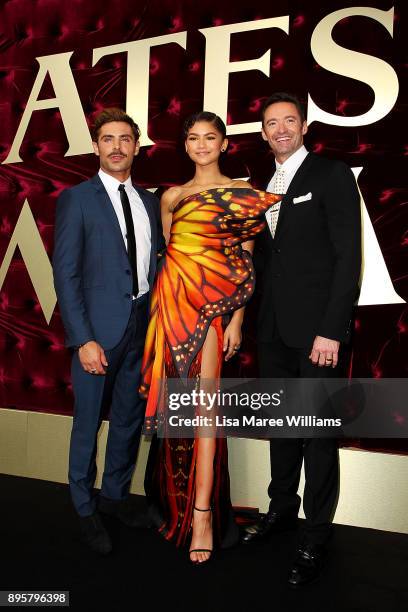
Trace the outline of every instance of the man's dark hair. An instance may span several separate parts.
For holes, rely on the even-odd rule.
[[[190,129],[192,128],[195,123],[203,121],[207,122],[212,123],[217,131],[221,134],[223,139],[226,137],[226,128],[225,124],[219,116],[212,112],[204,111],[200,111],[189,116],[185,121],[183,126],[183,130],[184,138],[186,138]]]
[[[265,112],[269,106],[275,103],[282,102],[287,102],[291,103],[296,106],[301,119],[302,124],[306,120],[306,116],[304,107],[297,96],[293,94],[285,92],[276,92],[266,99],[263,105],[261,113],[262,121],[262,125],[264,122]]]
[[[121,109],[117,108],[106,108],[97,115],[91,128],[92,141],[97,142],[98,140],[99,132],[101,127],[105,124],[111,122],[124,122],[130,125],[134,133],[135,141],[138,141],[140,137],[140,130],[138,126],[130,116],[126,112]]]

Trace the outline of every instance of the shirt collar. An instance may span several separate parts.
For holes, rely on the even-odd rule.
[[[124,184],[126,188],[130,190],[133,186],[132,183],[131,176],[122,183],[118,180],[105,172],[100,168],[98,174],[105,188],[109,191],[114,192],[118,191],[118,188],[120,184]]]
[[[282,169],[286,171],[284,172],[290,173],[298,168],[304,160],[308,153],[307,148],[303,145],[286,160],[281,164],[275,159],[276,168],[277,170]]]

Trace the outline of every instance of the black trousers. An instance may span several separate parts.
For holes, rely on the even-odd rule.
[[[330,536],[331,525],[338,497],[339,473],[338,448],[337,440],[333,438],[290,438],[286,439],[271,439],[270,446],[271,480],[268,490],[270,500],[270,511],[285,515],[297,515],[301,500],[297,493],[303,460],[305,473],[305,484],[303,500],[303,506],[306,519],[302,532],[302,540],[314,545],[324,545]],[[318,367],[308,359],[312,347],[299,349],[287,346],[277,334],[271,342],[259,342],[258,347],[258,354],[261,378],[295,378],[340,377],[343,371],[341,361],[336,368]]]

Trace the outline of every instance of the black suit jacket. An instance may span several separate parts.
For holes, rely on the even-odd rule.
[[[257,270],[257,284],[260,294],[258,333],[258,341],[271,341],[277,328],[281,337],[288,346],[302,348],[311,346],[316,335],[345,342],[349,339],[352,308],[358,294],[361,263],[361,225],[360,198],[353,173],[346,164],[309,153],[296,173],[282,202],[275,237],[272,237],[268,227],[257,239],[254,258]],[[254,186],[264,190],[275,170],[274,166],[269,176],[252,180]],[[295,204],[292,199],[310,194],[311,198]]]

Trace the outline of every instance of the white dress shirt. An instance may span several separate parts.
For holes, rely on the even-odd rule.
[[[276,170],[268,184],[266,191],[277,194],[275,185],[277,172],[281,169],[284,173],[284,190],[279,193],[286,193],[294,176],[306,157],[308,152],[303,144],[300,148],[281,164],[275,159]],[[274,236],[279,214],[281,202],[278,202],[269,209],[266,214],[266,219],[273,238]]]
[[[130,204],[134,228],[137,254],[137,267],[139,292],[137,298],[149,291],[148,276],[150,262],[151,242],[151,231],[149,218],[144,205],[138,193],[132,184],[130,176],[124,183],[126,192],[128,196]],[[126,249],[127,249],[127,229],[118,187],[122,183],[115,178],[100,169],[98,174],[108,194],[118,219]]]

